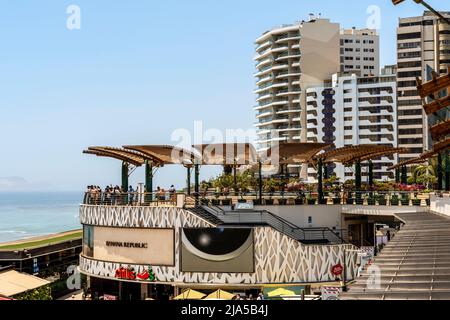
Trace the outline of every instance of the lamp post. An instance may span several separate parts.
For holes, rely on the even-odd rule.
[[[195,183],[194,187],[195,197],[195,203],[197,207],[199,204],[199,164],[195,164],[194,167],[194,171],[195,171],[194,175]]]
[[[421,4],[430,11],[448,24],[450,25],[450,19],[449,19],[445,17],[439,12],[432,7],[426,2],[422,0],[414,0],[417,4]],[[393,4],[396,5],[397,5],[405,1],[406,0],[392,0]]]
[[[144,201],[146,202],[150,202],[153,200],[153,196],[152,191],[153,193],[153,167],[152,162],[151,162],[147,160],[145,162],[145,189],[146,197],[144,197]]]

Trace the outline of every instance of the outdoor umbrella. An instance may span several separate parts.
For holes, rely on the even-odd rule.
[[[278,288],[278,289],[271,291],[268,293],[268,297],[273,297],[288,296],[292,296],[297,294],[294,291],[282,288]]]
[[[233,300],[231,299],[235,296],[233,294],[226,291],[224,291],[220,289],[218,289],[218,290],[208,295],[205,299],[206,300]]]
[[[206,296],[202,293],[194,290],[192,289],[188,289],[182,293],[174,298],[174,300],[199,300]]]

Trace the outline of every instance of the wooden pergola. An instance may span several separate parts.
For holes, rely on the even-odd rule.
[[[277,145],[259,154],[251,143],[224,143],[220,144],[211,144],[193,145],[191,149],[187,149],[169,145],[127,145],[122,148],[106,147],[90,147],[83,153],[122,160],[122,190],[128,190],[129,165],[138,166],[145,165],[145,191],[149,193],[153,192],[153,169],[166,165],[181,164],[187,168],[187,181],[188,195],[192,194],[190,189],[191,169],[195,169],[195,196],[198,201],[199,189],[199,166],[204,165],[219,165],[233,168],[234,180],[236,186],[236,169],[240,166],[258,167],[259,177],[259,189],[260,199],[262,195],[262,165],[272,165],[278,166],[283,174],[285,168],[288,175],[287,166],[295,164],[316,164],[318,168],[319,198],[323,193],[322,179],[324,163],[339,162],[347,165],[355,163],[356,167],[356,179],[361,185],[361,161],[369,160],[369,176],[373,175],[373,167],[370,160],[379,157],[407,151],[407,149],[373,145],[350,146],[331,150],[333,144],[321,143],[285,143]]]
[[[447,166],[445,175],[442,174],[442,163],[441,152],[450,149],[450,138],[446,139],[446,140],[439,142],[434,145],[432,150],[425,152],[418,157],[406,160],[388,168],[390,170],[395,170],[402,169],[402,183],[406,183],[407,175],[406,171],[406,167],[414,165],[427,163],[429,159],[437,155],[438,157],[438,188],[442,190],[442,178],[446,179],[445,180],[446,188],[450,190],[450,178],[449,174],[450,168],[450,163],[446,162],[446,166]]]
[[[361,161],[368,161],[369,173],[368,171],[369,185],[373,186],[373,165],[372,160],[374,159],[399,153],[404,153],[409,150],[405,148],[395,148],[390,146],[376,145],[358,145],[356,146],[347,146],[327,151],[318,155],[315,158],[319,169],[319,174],[321,173],[323,164],[328,163],[341,163],[346,166],[355,164],[355,186],[356,190],[361,190],[361,181],[362,177],[361,170]]]

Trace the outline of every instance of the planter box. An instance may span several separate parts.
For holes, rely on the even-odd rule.
[[[327,199],[320,199],[319,202],[319,204],[324,205],[328,204],[327,203]]]
[[[316,204],[316,199],[307,199],[307,201],[308,205],[312,205]]]
[[[412,199],[412,205],[415,206],[420,206],[421,204],[421,200],[419,199]]]
[[[384,198],[380,199],[378,199],[378,205],[382,205],[383,206],[387,205],[387,200]]]
[[[238,202],[239,203],[247,203],[247,200],[243,199],[239,199]]]
[[[201,205],[208,205],[209,204],[209,200],[207,199],[201,199],[200,202]]]
[[[401,202],[402,206],[409,206],[409,200],[402,199]]]
[[[333,198],[333,204],[335,204],[336,205],[341,203],[341,198]]]
[[[363,205],[364,201],[363,199],[356,199],[356,204],[359,205]]]
[[[390,205],[397,206],[399,205],[399,200],[397,199],[392,199],[390,203],[392,204]]]
[[[351,198],[347,198],[346,200],[346,204],[351,205],[353,205],[354,204],[354,200],[356,199]]]
[[[376,199],[371,198],[367,199],[367,201],[368,205],[375,205],[375,200]]]
[[[429,206],[430,206],[430,199],[428,199],[430,198],[426,199],[426,205]]]
[[[220,200],[216,199],[212,199],[211,202],[212,205],[216,206],[220,205]]]
[[[222,205],[227,206],[231,205],[231,200],[229,199],[225,199],[227,200],[222,200]]]
[[[287,199],[279,199],[278,202],[279,205],[286,205],[287,203]]]
[[[273,199],[265,199],[265,205],[273,205],[274,201]]]
[[[303,199],[295,199],[294,202],[295,200],[295,205],[303,205],[304,202]]]
[[[256,205],[261,205],[260,200],[259,199],[255,199],[254,201],[253,199],[253,204]]]

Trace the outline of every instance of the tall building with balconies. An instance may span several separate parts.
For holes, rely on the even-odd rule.
[[[379,36],[376,30],[370,29],[359,29],[354,28],[350,29],[342,29],[341,32],[340,46],[341,54],[340,58],[341,60],[340,71],[347,73],[354,73],[360,76],[378,76],[380,72],[379,43]]]
[[[319,142],[334,143],[337,148],[354,145],[366,144],[383,145],[397,148],[396,83],[395,68],[384,68],[382,74],[376,77],[359,77],[355,74],[349,75],[334,74],[330,85],[307,89],[307,142]],[[385,156],[374,160],[374,178],[382,180],[393,178],[393,173],[386,169],[398,162],[394,156]],[[351,168],[347,168],[341,164],[333,164],[328,167],[328,171],[332,171],[343,181],[353,178],[354,173]],[[309,175],[312,179],[316,174],[313,168],[309,168]],[[368,173],[367,167],[363,175]]]
[[[328,20],[312,16],[309,21],[304,21],[289,25],[280,26],[266,32],[256,40],[256,83],[257,87],[255,91],[257,104],[254,108],[256,112],[258,138],[256,142],[258,150],[266,150],[273,141],[285,142],[295,142],[306,141],[306,110],[306,101],[305,90],[309,87],[322,84],[340,69],[339,52],[340,26],[336,23],[332,23]]]
[[[416,77],[421,77],[425,82],[431,78],[431,70],[444,74],[450,64],[450,27],[430,12],[424,12],[423,16],[404,18],[400,18],[397,33],[397,61],[398,72],[397,76],[398,86],[398,135],[399,146],[409,148],[410,153],[398,155],[401,161],[417,157],[425,150],[428,150],[431,146],[428,134],[428,118],[423,110],[422,101],[417,91],[416,84]],[[450,17],[450,12],[442,12],[445,16]]]

